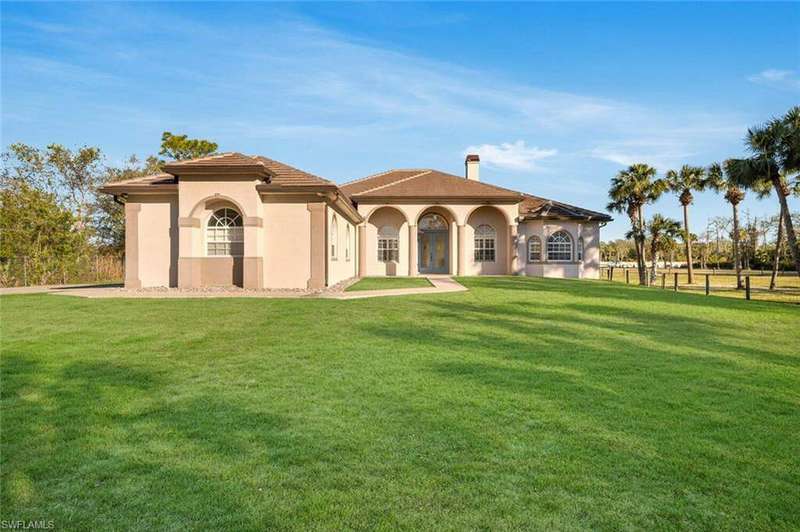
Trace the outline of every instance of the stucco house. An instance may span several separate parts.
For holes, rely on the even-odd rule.
[[[598,278],[600,228],[611,219],[608,215],[480,182],[478,155],[466,156],[464,178],[432,169],[390,170],[340,185],[266,157],[227,153],[197,159],[167,163],[160,174],[108,184],[101,189],[125,205],[125,284],[128,288],[171,286],[186,288],[220,285],[237,285],[245,288],[318,289],[360,276],[410,276],[430,274],[476,275],[503,274],[555,277]]]

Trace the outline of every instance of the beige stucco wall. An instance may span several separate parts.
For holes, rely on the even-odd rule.
[[[276,203],[267,201],[263,204],[264,224],[264,287],[269,288],[296,288],[305,289],[310,275],[310,239],[311,235],[310,214],[306,202],[288,203]]]
[[[136,234],[136,248],[134,253],[126,252],[126,261],[135,261],[141,287],[177,286],[177,269],[178,249],[176,237],[178,230],[177,222],[178,216],[177,200],[176,196],[133,195],[128,198],[129,207],[138,208],[137,225],[134,232],[131,228],[126,228],[129,234]],[[126,264],[126,268],[132,267]]]
[[[409,253],[409,237],[408,224],[404,215],[399,209],[386,207],[376,210],[366,223],[366,247],[365,252],[367,276],[384,276],[388,275],[407,276],[409,271],[408,267]],[[398,230],[399,261],[395,264],[380,262],[377,255],[377,242],[379,229],[387,225],[393,227]]]
[[[326,254],[328,278],[328,286],[333,285],[357,275],[358,256],[356,251],[357,245],[357,227],[351,223],[340,213],[331,207],[327,207],[326,211],[328,242],[327,240]],[[335,237],[337,245],[336,256],[332,256],[332,241]],[[337,235],[333,233],[334,218],[336,222]]]
[[[466,268],[465,275],[500,275],[508,273],[507,269],[508,241],[508,223],[502,212],[494,207],[486,206],[473,211],[467,221],[465,235],[465,246]],[[496,232],[496,243],[495,262],[475,262],[474,257],[474,239],[475,229],[482,224],[490,225]]]
[[[546,220],[540,220],[523,223],[519,225],[518,251],[522,273],[531,276],[585,278],[595,279],[599,277],[599,224],[595,222],[581,222]],[[560,230],[568,232],[572,239],[572,260],[567,262],[546,262],[546,243],[549,236]],[[527,250],[528,236],[537,235],[542,241],[542,261],[529,263]],[[584,238],[584,256],[582,261],[577,261],[577,244],[579,236]]]

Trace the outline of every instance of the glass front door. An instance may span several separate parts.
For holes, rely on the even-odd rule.
[[[419,233],[418,248],[419,259],[418,260],[418,268],[420,273],[440,273],[444,274],[449,273],[449,235],[447,231],[426,231]]]

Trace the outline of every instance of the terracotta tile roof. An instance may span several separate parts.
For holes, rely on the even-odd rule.
[[[270,183],[284,186],[327,185],[335,185],[331,181],[298,169],[284,163],[261,156],[254,156],[253,158],[265,166],[271,174],[271,178]]]
[[[607,214],[594,211],[563,203],[527,194],[524,194],[525,198],[520,205],[520,218],[529,220],[534,219],[576,219],[600,221],[611,221],[612,217]]]
[[[476,198],[488,198],[510,200],[522,200],[522,194],[515,191],[430,169],[401,170],[393,170],[342,185],[341,190],[356,200],[370,198],[451,198],[455,199]]]
[[[259,163],[255,158],[236,152],[226,152],[193,159],[174,161],[168,162],[164,167],[173,167],[177,168],[191,166],[251,166]]]

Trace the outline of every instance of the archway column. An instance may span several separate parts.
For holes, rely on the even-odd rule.
[[[464,276],[466,271],[466,225],[458,225],[457,252],[457,263],[458,261],[457,274],[460,276]]]
[[[366,266],[367,262],[366,245],[366,224],[364,222],[358,226],[358,271],[357,273],[358,277],[362,277],[366,276]]]
[[[418,271],[417,256],[418,252],[417,245],[417,225],[413,224],[408,224],[408,248],[409,252],[408,261],[408,276],[418,276]]]
[[[518,266],[518,248],[517,244],[518,228],[517,224],[510,224],[508,227],[508,251],[507,249],[508,274],[512,275],[516,274]]]

